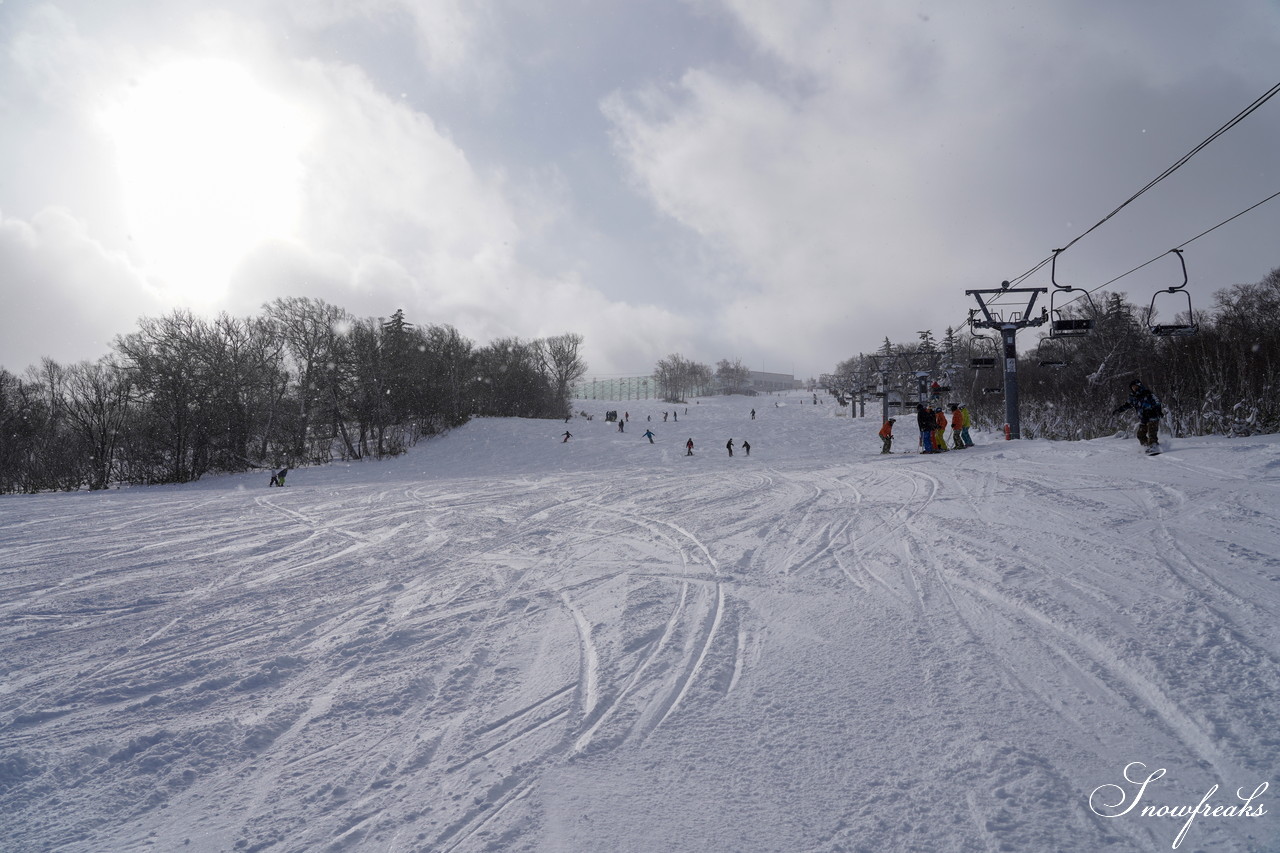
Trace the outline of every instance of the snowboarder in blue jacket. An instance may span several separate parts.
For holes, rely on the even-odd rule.
[[[1148,454],[1156,454],[1162,451],[1158,442],[1158,428],[1160,419],[1163,415],[1163,407],[1158,399],[1141,381],[1134,379],[1129,386],[1129,396],[1127,402],[1115,409],[1113,414],[1118,414],[1129,409],[1135,410],[1140,418],[1136,434],[1140,443]]]

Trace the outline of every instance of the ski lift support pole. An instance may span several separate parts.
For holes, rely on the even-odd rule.
[[[1020,439],[1019,399],[1018,394],[1016,333],[1023,328],[1042,325],[1049,320],[1048,310],[1042,307],[1039,317],[1033,317],[1033,310],[1038,296],[1047,292],[1048,288],[1013,288],[1006,280],[999,289],[966,290],[966,294],[976,298],[983,320],[972,316],[970,322],[973,327],[995,329],[1000,332],[1003,344],[1005,413],[1009,439]],[[985,297],[1007,297],[1018,293],[1027,299],[1023,311],[1010,311],[1007,317],[1001,312],[993,311]]]

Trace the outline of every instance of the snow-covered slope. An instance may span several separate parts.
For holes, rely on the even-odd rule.
[[[631,420],[624,434],[602,419],[610,403],[581,402],[594,421],[480,420],[393,460],[293,471],[285,489],[266,489],[266,473],[209,479],[188,486],[0,498],[0,848],[24,851],[1135,851],[1171,849],[1187,818],[1142,816],[1143,807],[1196,806],[1236,806],[1262,783],[1280,782],[1280,438],[1173,440],[1164,456],[1144,458],[1132,439],[1063,444],[977,436],[978,448],[941,455],[879,455],[878,420],[845,418],[802,396],[708,399],[677,409],[655,401],[621,401]],[[1280,812],[1269,789],[1248,804],[1262,816],[1196,816],[1179,850],[1280,850]],[[751,457],[726,454],[728,438],[752,443]],[[898,449],[915,449],[904,420]]]

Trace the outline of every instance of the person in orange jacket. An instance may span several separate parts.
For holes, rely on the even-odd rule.
[[[952,403],[949,407],[951,414],[950,422],[952,430],[952,444],[955,449],[962,449],[967,446],[963,439],[964,417],[962,412],[958,404]]]
[[[879,434],[883,444],[881,454],[888,454],[892,453],[891,448],[893,437],[892,431],[895,418],[889,418],[880,429]]]
[[[941,452],[946,452],[949,448],[945,440],[945,432],[947,425],[947,418],[945,413],[941,408],[935,409],[935,421],[937,425],[933,437],[935,449]]]

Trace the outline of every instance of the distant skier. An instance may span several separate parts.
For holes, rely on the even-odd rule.
[[[893,425],[897,419],[889,418],[880,429],[879,434],[882,440],[882,449],[881,454],[888,454],[892,453],[891,449],[893,438]]]
[[[753,407],[750,412],[750,416],[751,420],[755,420],[756,418],[756,411]]]
[[[284,468],[273,474],[269,483],[269,487],[276,486],[283,487],[285,484],[285,478],[289,468]]]
[[[1157,397],[1140,381],[1135,379],[1130,384],[1128,401],[1114,410],[1113,414],[1118,414],[1131,408],[1138,412],[1139,420],[1136,436],[1147,454],[1154,455],[1161,453],[1161,448],[1158,442],[1158,428],[1160,419],[1163,415],[1163,408]]]
[[[619,419],[617,423],[619,432],[625,432],[624,425],[625,427],[625,420]]]
[[[689,438],[686,444],[686,455],[689,456],[695,455],[693,454],[694,444],[692,438]]]
[[[642,436],[648,438],[650,443],[653,444],[655,435],[651,430],[647,430]]]
[[[562,443],[567,443],[572,436],[570,432],[566,430],[563,435],[563,439]]]
[[[734,453],[734,443],[732,439],[729,439],[726,445],[728,452],[728,457],[733,457]]]
[[[744,439],[742,443],[742,448],[746,456],[750,457],[750,452],[751,446],[748,441]]]

